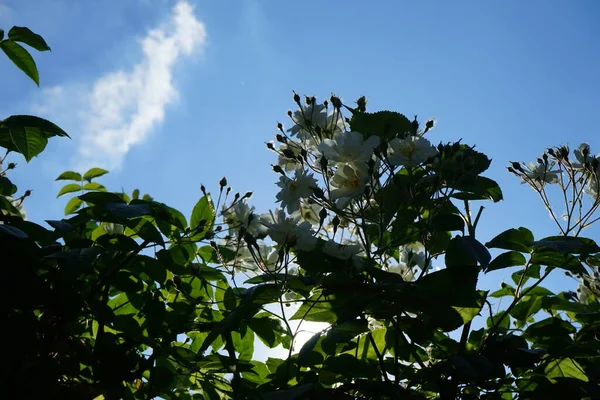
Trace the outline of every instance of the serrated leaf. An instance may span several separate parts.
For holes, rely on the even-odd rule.
[[[39,75],[35,61],[27,50],[14,41],[8,39],[0,42],[0,47],[11,61],[28,76],[39,86]]]
[[[82,189],[81,185],[79,184],[71,183],[73,184],[68,184],[62,187],[56,196],[57,198],[65,194],[81,191]]]
[[[353,115],[350,124],[352,130],[362,133],[365,138],[375,135],[383,139],[391,139],[396,136],[403,138],[413,130],[411,121],[406,117],[400,113],[389,111],[381,111],[374,113],[357,113]]]
[[[56,181],[61,180],[65,180],[82,181],[82,177],[79,173],[72,171],[67,171],[62,173],[55,179]]]
[[[26,44],[39,51],[47,51],[51,50],[47,43],[45,41],[40,35],[33,32],[28,28],[26,27],[13,26],[8,33],[8,38],[16,42],[21,42]]]
[[[88,180],[86,181],[91,181],[91,179],[102,176],[108,173],[109,171],[99,168],[91,168],[83,175],[83,179]]]
[[[82,206],[83,202],[82,200],[76,197],[70,199],[66,206],[64,211],[65,215],[67,215],[73,213],[79,209]]]

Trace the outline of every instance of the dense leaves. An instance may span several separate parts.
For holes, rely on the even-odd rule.
[[[1,374],[6,386],[28,398],[135,399],[161,398],[254,399],[492,399],[599,398],[600,372],[598,263],[600,249],[592,239],[581,238],[570,224],[561,234],[536,241],[531,231],[523,227],[504,231],[484,245],[476,238],[480,214],[471,211],[473,201],[501,201],[503,194],[497,183],[483,175],[492,160],[461,142],[433,146],[423,137],[433,126],[391,111],[367,113],[365,97],[353,109],[334,96],[322,107],[310,96],[303,105],[299,95],[293,97],[300,110],[291,114],[294,127],[277,135],[279,187],[278,199],[285,209],[259,215],[247,202],[252,193],[231,195],[225,177],[220,182],[216,204],[204,187],[187,221],[183,213],[133,189],[132,193],[112,192],[96,180],[109,172],[100,168],[62,173],[56,181],[66,181],[56,196],[65,202],[65,218],[53,217],[43,226],[26,220],[23,205],[31,191],[21,192],[8,176],[14,162],[0,169],[0,253],[4,274],[0,291],[5,345]],[[0,145],[30,160],[44,149],[49,137],[68,135],[49,121],[29,116],[12,116],[0,122]],[[582,277],[579,292],[552,293],[541,284],[554,271]],[[14,27],[0,45],[10,48],[21,42],[41,51],[50,49],[42,38],[26,28]],[[493,292],[480,290],[480,274],[511,269],[512,282]],[[35,71],[25,57],[8,52],[9,57],[31,77]],[[259,342],[284,358],[257,357]],[[538,191],[543,180],[521,169]],[[348,127],[340,112],[343,108],[352,112]],[[313,180],[311,173],[321,173],[324,180]]]

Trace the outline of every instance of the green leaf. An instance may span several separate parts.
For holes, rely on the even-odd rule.
[[[382,111],[375,113],[357,113],[352,116],[350,124],[352,130],[362,133],[365,138],[375,135],[383,139],[391,139],[398,135],[399,137],[403,138],[413,131],[412,124],[410,120],[400,113],[388,111]]]
[[[568,254],[560,253],[550,249],[544,248],[537,248],[530,259],[530,264],[543,265],[549,267],[556,267],[575,273],[585,274],[586,271],[581,262],[575,256]]]
[[[550,361],[546,366],[544,370],[546,377],[550,379],[561,378],[571,378],[580,380],[586,382],[590,381],[589,380],[584,371],[582,367],[574,360],[570,358],[563,358]]]
[[[527,300],[521,300],[509,313],[511,316],[520,321],[526,321],[530,317],[534,315],[541,310],[542,306],[542,298],[537,296],[531,298]]]
[[[120,194],[113,193],[109,192],[89,192],[82,195],[78,196],[79,199],[88,203],[99,205],[105,205],[109,203],[116,203],[125,204],[125,202]]]
[[[130,229],[136,233],[139,237],[150,242],[158,244],[164,247],[165,245],[164,240],[162,236],[156,227],[146,220],[142,219],[131,219],[127,225]]]
[[[82,189],[81,185],[79,184],[71,183],[73,184],[68,184],[62,187],[56,197],[58,198],[59,197],[65,194],[81,191]]]
[[[0,29],[0,40],[3,40],[4,38],[4,30]]]
[[[213,203],[211,197],[207,194],[200,199],[196,204],[193,209],[190,221],[190,227],[193,233],[191,240],[196,241],[203,240],[206,234],[212,230],[215,218],[215,212]]]
[[[17,186],[12,183],[8,178],[4,176],[0,176],[0,195],[7,196],[11,196],[18,191]]]
[[[72,198],[71,198],[65,207],[64,213],[67,215],[73,213],[79,209],[82,206],[83,202],[82,200],[76,197]]]
[[[484,267],[488,265],[492,257],[486,247],[473,237],[469,236],[455,236],[450,242],[446,251],[445,260],[446,265],[448,268],[475,265],[475,262]]]
[[[502,269],[515,266],[521,266],[526,264],[526,260],[524,256],[520,252],[514,251],[510,251],[501,254],[491,261],[487,268],[485,272]]]
[[[34,60],[27,50],[17,43],[11,40],[0,41],[0,47],[12,62],[35,82],[39,87],[39,74]]]
[[[317,332],[319,333],[314,334],[310,339],[306,341],[300,350],[298,354],[298,359],[297,361],[299,366],[307,365],[311,355],[317,343],[321,338],[321,332]]]
[[[471,179],[460,180],[452,185],[454,189],[462,190],[461,192],[453,194],[451,197],[462,200],[491,200],[494,202],[500,202],[503,198],[502,190],[499,185],[494,181],[488,178],[480,176],[476,176]]]
[[[355,337],[369,330],[367,320],[361,319],[357,320],[346,321],[334,324],[327,334],[325,340],[330,342],[335,343],[349,342]]]
[[[103,205],[103,209],[112,215],[124,219],[128,219],[140,217],[152,214],[152,210],[150,206],[146,204],[135,204],[113,203],[107,203]]]
[[[92,180],[94,178],[102,176],[108,173],[109,171],[99,168],[91,168],[83,175],[83,179],[87,180],[88,182]]]
[[[515,288],[505,283],[502,283],[502,288],[490,294],[489,296],[495,298],[499,298],[507,296],[514,296],[515,292]]]
[[[486,244],[487,248],[497,248],[522,252],[526,253],[530,252],[529,244],[534,241],[534,236],[527,228],[521,227],[517,229],[512,228],[501,233]]]
[[[102,185],[96,182],[87,182],[83,187],[84,190],[99,191],[106,191],[106,188]]]
[[[0,121],[0,146],[12,151],[17,152],[22,154],[28,162],[34,157],[44,150],[50,137],[57,136],[69,137],[63,130],[54,124],[42,118],[26,115],[14,115]]]
[[[270,348],[276,347],[280,342],[280,336],[283,331],[282,330],[281,323],[275,319],[263,314],[262,316],[258,315],[248,321],[248,325],[255,333],[264,344]]]
[[[47,51],[51,50],[45,41],[40,35],[33,32],[27,27],[23,27],[13,26],[8,33],[8,38],[16,42],[21,42],[26,44],[39,51]]]
[[[545,248],[561,253],[576,254],[583,254],[587,255],[592,253],[596,253],[600,252],[600,247],[592,240],[587,238],[566,236],[552,236],[532,243],[533,246]]]
[[[464,231],[464,221],[459,215],[453,214],[441,214],[437,215],[432,219],[431,224],[432,229],[436,231]]]
[[[55,179],[56,181],[61,180],[65,180],[82,181],[82,177],[79,173],[72,171],[66,171],[61,174]]]
[[[0,225],[0,233],[11,236],[13,236],[20,239],[24,239],[28,237],[26,233],[15,227],[9,225],[5,225],[4,224]]]
[[[268,392],[260,397],[264,400],[295,400],[305,398],[309,398],[305,396],[314,389],[314,383],[300,383],[288,389],[284,390],[279,390],[272,392]]]

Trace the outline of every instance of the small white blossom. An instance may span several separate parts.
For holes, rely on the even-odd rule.
[[[281,176],[279,181],[277,184],[281,189],[279,193],[276,196],[277,201],[281,203],[282,208],[287,208],[287,212],[291,214],[299,209],[300,205],[300,200],[311,196],[315,187],[317,186],[317,182],[312,173],[309,173],[303,169],[299,168],[295,170],[295,175],[293,179],[291,179],[285,176]]]
[[[399,256],[399,263],[407,268],[411,269],[417,267],[422,270],[425,269],[426,258],[424,252],[417,243],[412,245],[408,245],[400,247]],[[427,269],[429,269],[431,265],[427,265]]]
[[[265,234],[265,228],[260,223],[257,215],[254,214],[254,206],[248,206],[246,199],[235,202],[234,204],[227,207],[223,206],[222,214],[224,222],[228,225],[229,230],[229,234],[233,235],[238,233],[241,228],[243,227],[251,234],[258,237]]]
[[[330,182],[333,189],[331,192],[331,200],[337,200],[336,203],[337,207],[344,208],[347,206],[351,199],[359,196],[363,194],[367,183],[370,181],[366,164],[362,167],[347,164],[339,167],[336,171]]]
[[[333,240],[328,240],[325,244],[323,248],[323,252],[333,257],[338,258],[343,260],[347,260],[360,253],[362,250],[361,246],[357,245],[347,244],[342,244],[338,243]]]
[[[320,218],[319,214],[322,208],[319,204],[315,203],[310,200],[304,200],[300,202],[300,208],[292,214],[292,217],[298,218],[311,223],[314,226],[318,226],[320,222]]]
[[[292,217],[287,217],[283,210],[278,209],[273,213],[261,216],[260,221],[267,229],[267,233],[271,239],[280,245],[285,246],[289,246],[304,251],[310,251],[315,247],[317,240],[312,229],[312,225],[308,222],[300,222],[298,218]]]
[[[337,134],[333,139],[324,139],[322,143],[318,146],[319,151],[330,161],[334,163],[365,163],[372,158],[374,148],[378,146],[380,139],[376,136],[372,136],[363,141],[363,134],[353,131]]]
[[[534,185],[535,187],[540,188],[546,183],[551,184],[555,184],[559,182],[559,175],[560,171],[552,169],[556,163],[550,161],[547,165],[543,164],[530,162],[523,169],[523,174],[522,183],[529,183]],[[525,177],[529,179],[525,179]]]
[[[415,274],[415,272],[410,268],[402,264],[396,264],[394,265],[388,265],[387,270],[388,268],[388,272],[395,273],[399,275],[403,278],[404,281],[413,281],[416,279]]]
[[[314,132],[314,127],[318,125],[321,127],[325,126],[327,122],[327,115],[325,106],[321,104],[312,104],[310,105],[304,105],[298,110],[294,112],[292,118],[295,124],[292,128],[288,129],[291,135],[297,135],[301,138],[306,135],[310,136],[311,132]]]
[[[389,142],[388,153],[388,158],[391,165],[401,165],[407,167],[414,167],[424,162],[431,157],[436,155],[437,151],[428,140],[422,137],[414,136],[410,136],[404,139],[395,138]]]
[[[279,154],[277,164],[283,169],[287,172],[291,172],[295,170],[298,166],[299,162],[297,158],[301,153],[301,147],[298,143],[290,141],[287,144],[283,143],[279,145],[278,149],[281,154]],[[294,158],[287,157],[282,153],[285,151],[291,151]]]

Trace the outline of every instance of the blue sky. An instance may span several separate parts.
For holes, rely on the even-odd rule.
[[[200,183],[215,192],[223,175],[238,192],[254,191],[253,203],[261,213],[274,206],[277,177],[268,166],[276,160],[263,144],[274,136],[277,121],[287,122],[286,110],[293,107],[292,90],[324,98],[333,92],[350,102],[366,94],[370,110],[389,109],[426,119],[436,117],[438,124],[429,137],[432,142],[462,140],[494,158],[487,175],[501,183],[506,200],[499,204],[487,204],[481,222],[480,240],[485,241],[509,227],[528,226],[539,238],[558,233],[534,192],[504,170],[508,160],[533,160],[548,146],[589,142],[594,153],[600,152],[594,118],[600,106],[600,58],[597,45],[600,34],[600,6],[595,0],[563,1],[544,0],[489,2],[474,1],[404,2],[315,1],[293,2],[246,0],[235,1],[107,0],[101,2],[70,0],[0,0],[0,26],[6,30],[13,25],[27,26],[44,36],[54,51],[36,55],[42,86],[37,87],[6,60],[0,62],[2,115],[33,113],[49,118],[68,131],[74,140],[52,140],[43,155],[26,165],[22,158],[13,176],[21,189],[34,189],[25,206],[31,220],[60,219],[66,199],[53,199],[61,185],[52,181],[61,171],[93,165],[112,170],[101,181],[113,190],[136,188],[188,214],[200,195]],[[486,277],[484,284],[496,287],[501,274]],[[562,290],[565,281],[557,276],[550,286]],[[592,237],[599,231],[593,228],[587,234]]]

